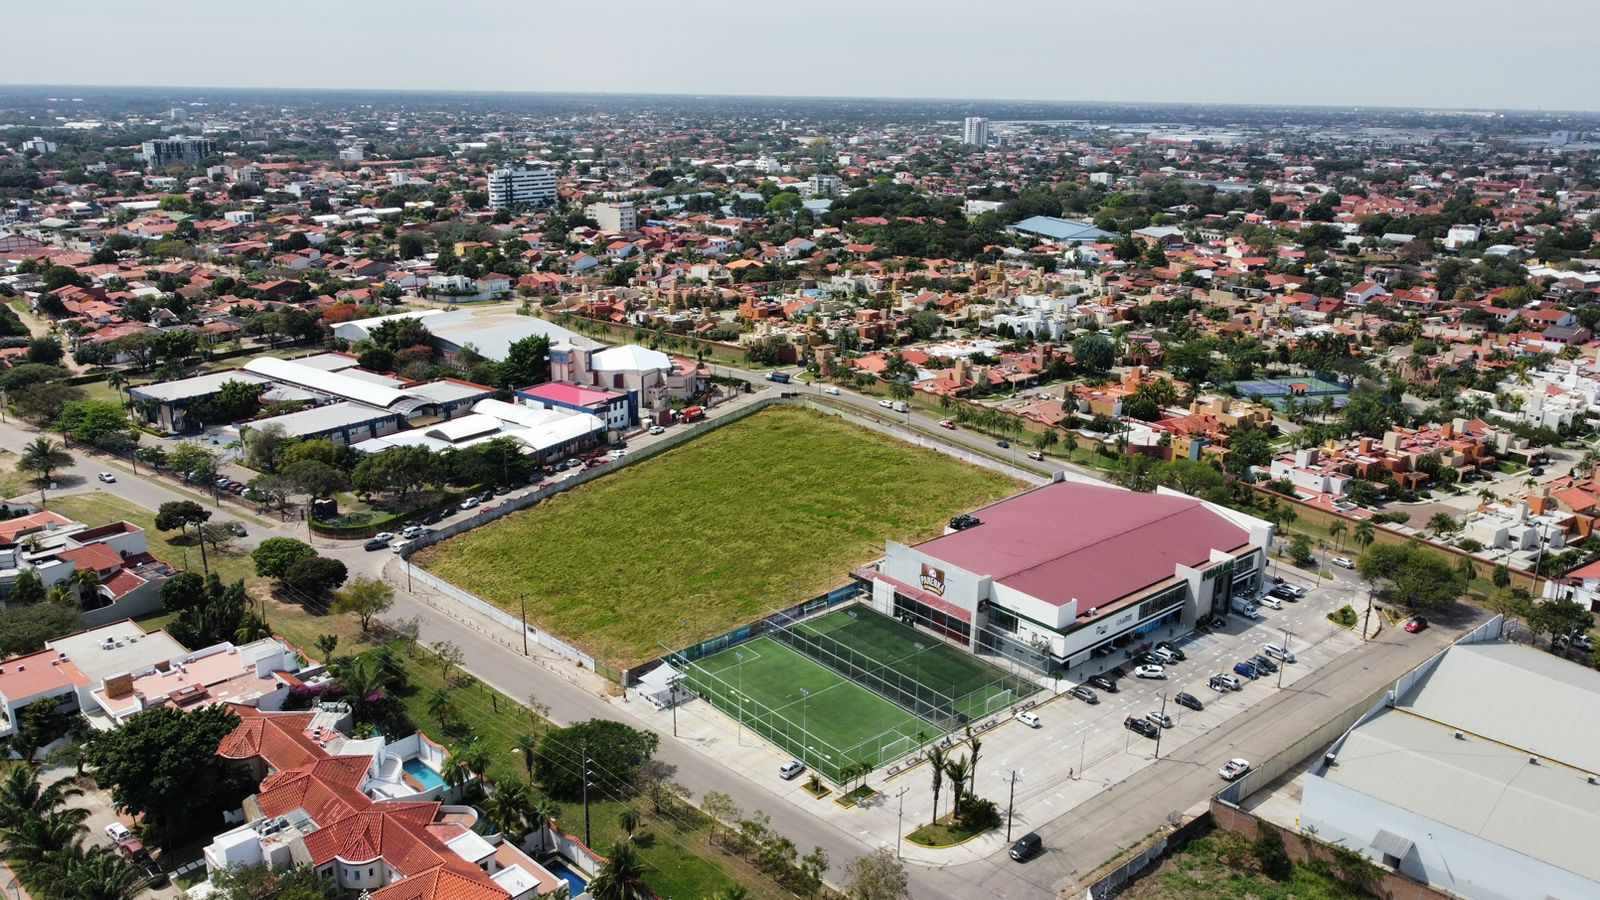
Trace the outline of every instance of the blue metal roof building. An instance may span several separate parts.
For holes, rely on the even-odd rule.
[[[1032,216],[1010,226],[1009,230],[1015,233],[1029,235],[1050,240],[1059,243],[1089,243],[1115,239],[1117,235],[1098,228],[1090,223],[1045,216]]]

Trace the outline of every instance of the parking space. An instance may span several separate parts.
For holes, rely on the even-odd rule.
[[[1287,580],[1308,590],[1300,602],[1284,602],[1281,610],[1262,608],[1259,622],[1234,615],[1227,617],[1226,626],[1211,633],[1179,636],[1169,631],[1147,635],[1146,642],[1169,640],[1185,654],[1185,660],[1163,666],[1165,679],[1141,679],[1133,676],[1136,661],[1121,656],[1100,661],[1072,680],[1072,685],[1086,682],[1089,675],[1119,664],[1129,673],[1116,681],[1116,693],[1093,687],[1099,702],[1093,705],[1065,694],[1036,710],[1042,725],[1036,730],[1017,723],[1006,724],[991,741],[990,747],[1003,747],[1003,766],[1024,770],[1017,792],[1018,811],[1028,822],[1046,822],[1154,761],[1158,742],[1125,727],[1125,720],[1162,712],[1171,719],[1171,727],[1160,729],[1159,753],[1164,758],[1177,754],[1191,741],[1221,727],[1241,713],[1362,644],[1358,632],[1329,622],[1327,614],[1348,603],[1362,609],[1365,602],[1364,588],[1350,581],[1323,581],[1319,588],[1312,580],[1292,573]],[[1259,653],[1266,644],[1287,644],[1297,660],[1255,680],[1233,673],[1234,664]],[[1234,676],[1241,684],[1241,690],[1220,692],[1207,686],[1211,677],[1221,672]],[[1202,701],[1202,710],[1187,709],[1172,700],[1183,691]],[[1216,770],[1227,759],[1191,761]]]

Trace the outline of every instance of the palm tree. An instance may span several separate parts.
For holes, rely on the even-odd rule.
[[[621,841],[614,846],[610,855],[588,887],[595,900],[650,900],[653,896],[644,883],[643,879],[645,867],[631,841]]]
[[[95,847],[86,852],[74,846],[63,854],[69,856],[62,868],[66,890],[59,892],[76,900],[129,900],[138,893],[144,882],[144,874],[116,853],[103,847]]]
[[[372,703],[380,699],[384,678],[380,661],[374,656],[363,654],[340,659],[336,667],[336,679],[350,697],[353,717],[357,722],[365,722]],[[453,711],[448,692],[439,691],[430,697],[429,711],[445,724],[450,714],[434,708],[433,701],[442,692],[445,706],[450,706]],[[331,656],[331,646],[324,652]]]
[[[536,795],[528,811],[528,822],[530,831],[540,831],[548,824],[560,818],[562,811],[560,804],[546,797]]]
[[[484,813],[500,828],[501,832],[515,843],[530,830],[530,822],[533,804],[531,791],[527,783],[512,781],[502,784],[496,784],[493,793],[483,801]]]
[[[523,733],[514,740],[514,749],[521,755],[529,781],[532,781],[536,753],[538,745],[538,740],[533,734]]]
[[[1363,520],[1357,524],[1353,536],[1354,542],[1364,550],[1374,542],[1375,538],[1375,525],[1369,520]]]
[[[446,761],[441,774],[444,780],[453,791],[457,791],[471,780],[472,772],[463,760],[452,753]]]
[[[128,385],[128,380],[125,374],[120,370],[116,370],[111,372],[107,379],[107,384],[123,396],[123,402],[124,406],[128,405],[129,401],[125,394],[124,389]]]
[[[1448,513],[1440,512],[1435,514],[1428,520],[1428,528],[1437,536],[1444,537],[1459,530],[1461,525]]]
[[[1337,520],[1329,526],[1329,535],[1335,538],[1337,548],[1342,549],[1342,542],[1343,538],[1348,531],[1348,527],[1344,521]]]
[[[445,688],[440,688],[433,691],[429,696],[427,703],[427,711],[440,722],[441,726],[448,729],[450,723],[454,716],[455,708],[449,690]]]
[[[938,744],[929,749],[928,758],[931,768],[933,803],[933,817],[930,824],[937,822],[939,805],[939,798],[943,783],[947,758],[945,750]]]
[[[0,782],[0,828],[16,827],[25,820],[39,818],[54,812],[70,817],[75,816],[80,823],[89,814],[86,809],[63,809],[69,798],[82,795],[83,791],[67,781],[58,781],[49,785],[41,785],[38,779],[38,768],[24,764],[15,766],[8,771],[4,780]]]
[[[1492,503],[1497,498],[1493,491],[1486,487],[1481,489],[1476,493],[1482,504]]]
[[[953,811],[959,809],[960,802],[965,793],[964,788],[966,783],[972,774],[971,765],[968,757],[964,756],[956,759],[948,760],[945,764],[945,770],[952,783],[954,797],[953,806]]]
[[[40,436],[25,446],[17,464],[19,470],[34,473],[35,482],[41,486],[49,483],[54,472],[72,463],[72,457],[58,444],[45,437]]]
[[[970,724],[965,727],[965,736],[970,749],[970,760],[971,782],[968,789],[968,794],[975,794],[976,775],[978,768],[982,742],[974,732]]]
[[[623,831],[626,840],[631,841],[640,827],[641,820],[637,811],[630,807],[622,810],[618,816],[618,826]]]

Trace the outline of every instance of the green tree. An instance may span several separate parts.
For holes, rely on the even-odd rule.
[[[114,401],[92,400],[70,401],[64,405],[54,424],[54,429],[81,443],[97,446],[101,446],[111,438],[117,437],[128,438],[131,426],[121,403]]]
[[[637,730],[619,722],[594,719],[563,728],[552,729],[543,735],[535,758],[536,775],[546,794],[554,799],[570,801],[580,799],[582,794],[582,781],[570,760],[588,757],[595,769],[609,772],[621,783],[632,784],[637,771],[655,752],[659,738],[655,733]]]
[[[332,608],[335,612],[356,614],[363,633],[369,633],[373,619],[393,607],[394,589],[381,579],[361,577],[350,582],[348,586],[337,593]]]
[[[41,650],[46,642],[81,628],[79,611],[60,604],[44,603],[43,588],[35,575],[32,580],[39,588],[38,598],[27,604],[17,603],[14,593],[7,607],[0,608],[0,658]]]
[[[109,789],[117,807],[139,817],[168,845],[188,835],[211,834],[219,824],[221,811],[234,808],[255,785],[216,754],[219,744],[240,722],[225,705],[211,705],[188,712],[169,707],[156,707],[137,713],[115,730],[92,732],[84,749],[99,785]]]
[[[543,335],[534,335],[514,342],[509,346],[506,357],[500,367],[501,387],[512,390],[541,383],[549,380],[549,338]]]
[[[908,876],[903,864],[888,847],[880,847],[876,851],[853,860],[846,868],[845,890],[849,900],[906,900],[910,897]]]
[[[251,554],[257,576],[283,579],[295,563],[317,556],[316,550],[308,544],[293,538],[283,537],[273,537],[262,541]]]
[[[198,534],[200,526],[210,519],[212,514],[194,501],[183,500],[163,502],[158,509],[154,524],[159,531],[177,531],[186,535],[191,527]],[[202,558],[203,570],[209,574],[209,567],[204,541],[199,541]]]
[[[301,493],[313,498],[329,497],[350,487],[350,479],[344,471],[330,464],[314,459],[302,459],[279,466],[285,482]]]
[[[388,449],[378,453],[366,455],[356,467],[353,482],[357,489],[366,492],[391,494],[401,503],[414,491],[439,480],[440,468],[438,456],[426,448],[418,446],[402,446]]]
[[[26,606],[41,603],[46,599],[46,592],[42,581],[36,570],[32,568],[24,568],[19,572],[8,601],[11,605],[20,606]]]
[[[1074,361],[1078,368],[1091,374],[1102,375],[1109,371],[1115,363],[1115,349],[1110,339],[1100,333],[1089,333],[1074,339],[1072,351]]]
[[[321,877],[312,866],[298,865],[290,868],[274,869],[264,865],[230,867],[211,873],[209,880],[213,889],[210,895],[218,900],[336,900],[341,894],[334,879]]]
[[[348,576],[348,570],[345,564],[339,560],[318,556],[314,556],[291,563],[281,580],[284,586],[305,596],[319,597],[343,584]]]

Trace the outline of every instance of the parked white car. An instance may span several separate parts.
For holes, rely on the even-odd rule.
[[[1268,657],[1286,663],[1295,663],[1297,659],[1294,653],[1282,645],[1268,643],[1263,648],[1263,653]]]
[[[1348,558],[1340,556],[1341,557],[1335,557],[1331,560],[1332,564],[1344,568],[1353,570],[1356,567],[1354,562]]]
[[[115,483],[117,479],[114,473],[108,472],[101,472],[97,474],[98,480],[103,483]]]
[[[1027,711],[1019,711],[1014,715],[1017,721],[1033,729],[1038,729],[1042,727],[1042,723],[1039,717],[1034,713]]]
[[[114,821],[105,826],[105,832],[112,842],[118,844],[132,837],[131,831],[124,825],[120,822]]]
[[[1134,674],[1137,678],[1146,679],[1165,679],[1167,676],[1163,667],[1158,665],[1142,665],[1134,668]]]
[[[1251,771],[1251,764],[1247,760],[1240,758],[1235,758],[1227,761],[1217,772],[1224,781],[1234,781]]]
[[[806,768],[804,764],[797,760],[791,760],[781,766],[779,771],[780,777],[786,780],[792,780],[800,775]]]
[[[1281,610],[1283,607],[1281,601],[1269,595],[1262,595],[1256,602],[1263,606],[1276,610]]]

